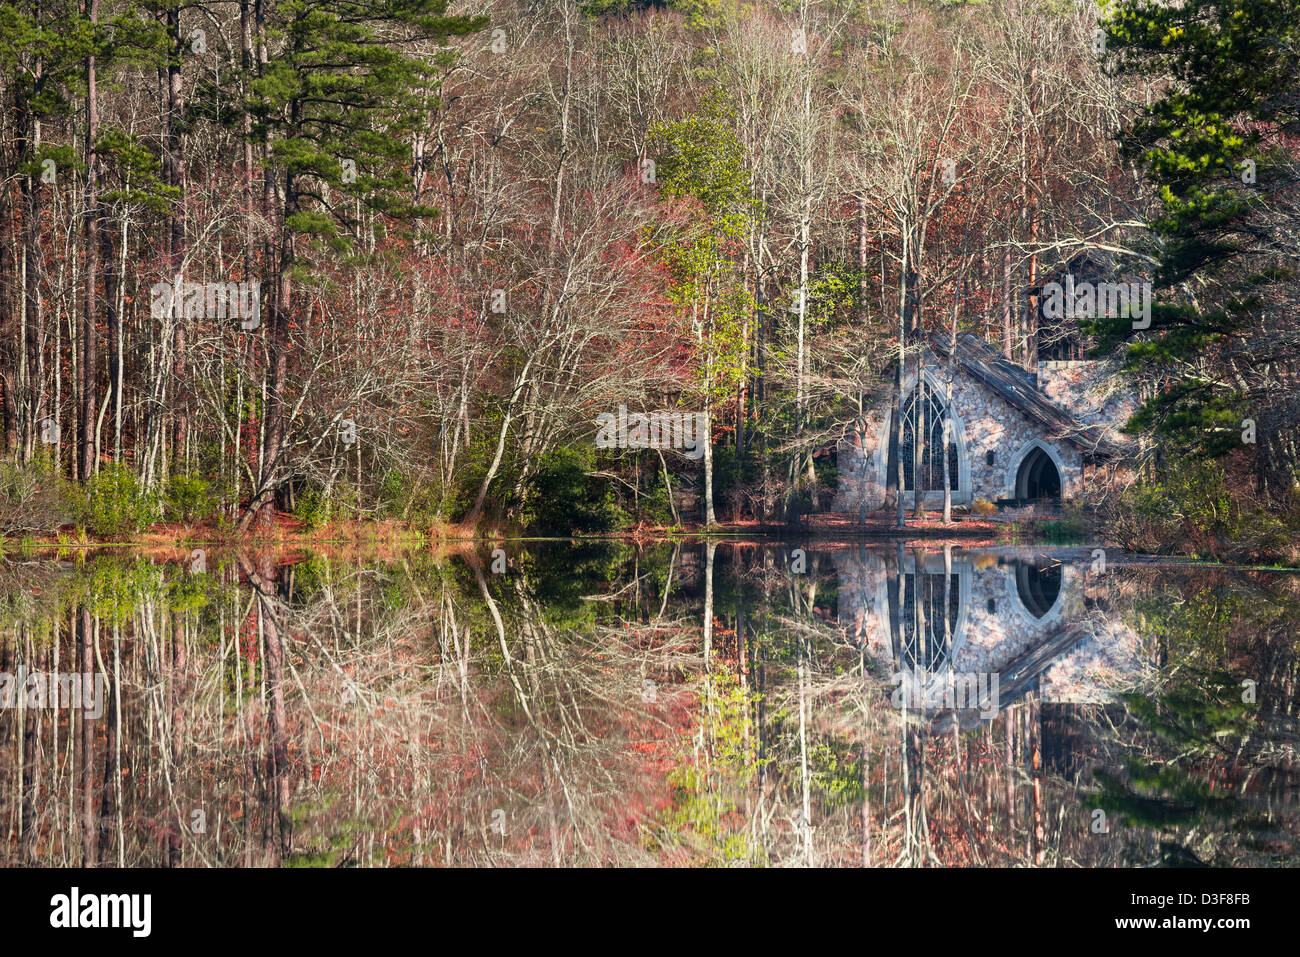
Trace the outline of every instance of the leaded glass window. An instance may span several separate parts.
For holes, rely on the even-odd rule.
[[[903,459],[905,490],[912,491],[916,489],[915,479],[918,462],[917,433],[924,435],[925,439],[919,462],[923,491],[942,491],[944,487],[943,457],[945,424],[949,419],[942,393],[930,383],[923,380],[921,387],[909,393],[903,404]],[[891,420],[887,483],[888,487],[896,487],[898,444],[897,419]],[[960,489],[956,435],[949,435],[948,464],[950,472],[950,487],[954,492]]]
[[[935,673],[949,663],[960,607],[960,582],[957,574],[927,573],[919,575],[909,573],[902,577],[903,596],[900,604],[898,578],[892,578],[889,584],[889,596],[893,615],[892,628],[901,666],[907,669]]]

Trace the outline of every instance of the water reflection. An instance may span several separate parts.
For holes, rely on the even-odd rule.
[[[359,556],[210,555],[203,568],[142,558],[10,559],[0,567],[0,810],[6,825],[1,864],[168,866],[704,864],[781,865],[1254,865],[1294,863],[1297,831],[1295,579],[1289,576],[1127,564],[1113,555],[1101,572],[1086,549],[822,548],[764,543],[621,545],[513,546],[502,574],[486,554]]]
[[[1110,595],[1115,579],[1094,573],[1070,551],[1048,556],[1030,550],[972,553],[904,550],[900,545],[896,553],[865,548],[836,555],[840,609],[851,635],[901,688],[892,700],[914,708],[934,732],[944,732],[954,724],[966,729],[1033,692],[1046,704],[1113,702],[1120,693],[1142,687],[1149,674],[1153,649],[1143,647],[1134,628],[1112,605]],[[965,689],[985,689],[981,695],[964,693]]]

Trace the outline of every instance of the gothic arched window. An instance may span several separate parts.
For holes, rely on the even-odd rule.
[[[944,426],[949,417],[942,393],[923,378],[920,387],[907,395],[902,405],[903,427],[903,459],[905,490],[916,490],[916,470],[918,454],[916,437],[918,433],[925,437],[920,461],[921,491],[941,491],[944,487]],[[888,462],[887,487],[897,487],[898,436],[897,418],[891,420]],[[955,432],[949,435],[948,462],[951,490],[960,490],[960,475],[958,466],[957,437]]]
[[[892,576],[888,586],[891,615],[891,627],[900,665],[906,669],[935,673],[949,663],[954,643],[961,601],[960,579],[957,574],[945,575],[941,573],[925,572],[919,575],[911,573],[904,574],[901,584],[896,576]]]

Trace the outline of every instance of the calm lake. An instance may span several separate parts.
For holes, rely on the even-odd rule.
[[[0,864],[157,866],[628,865],[886,866],[1295,865],[1300,834],[1296,628],[1300,575],[1155,563],[1088,548],[1024,547],[993,549],[725,541],[717,544],[508,542],[444,556],[415,551],[386,558],[196,552],[184,564],[119,553],[59,559],[8,554],[0,567],[0,807],[5,833]]]

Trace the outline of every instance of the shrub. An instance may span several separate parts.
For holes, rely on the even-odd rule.
[[[456,521],[462,521],[472,509],[479,491],[495,457],[496,440],[502,421],[499,412],[489,411],[483,423],[475,432],[458,469],[454,487],[449,489],[445,506],[451,518]],[[522,461],[518,456],[506,455],[502,459],[491,483],[484,504],[484,516],[487,520],[508,514],[524,505],[514,495],[513,490],[518,487]]]
[[[532,526],[539,530],[558,534],[611,532],[621,527],[627,521],[608,480],[587,476],[590,452],[562,448],[543,455],[537,471],[528,484],[527,500]]]
[[[971,513],[980,518],[988,518],[998,513],[999,509],[996,505],[984,499],[976,499],[971,506]]]
[[[75,519],[75,487],[60,475],[47,456],[39,456],[24,466],[8,462],[0,463],[0,533],[50,532]]]
[[[1077,501],[1069,501],[1061,504],[1061,518],[1042,522],[1039,530],[1042,541],[1052,544],[1070,545],[1087,543],[1096,530],[1087,510]]]
[[[1080,544],[1086,542],[1088,538],[1088,531],[1084,522],[1075,519],[1067,518],[1058,520],[1049,520],[1042,523],[1039,529],[1040,538],[1044,543],[1064,545]]]
[[[294,510],[295,516],[304,523],[307,529],[315,529],[329,520],[331,510],[328,497],[320,490],[314,487],[308,487],[296,498]]]
[[[639,519],[660,526],[670,526],[674,524],[673,504],[670,500],[669,488],[663,483],[661,474],[656,474],[653,481],[642,493],[639,499]]]
[[[417,475],[413,476],[391,467],[384,475],[379,492],[380,515],[422,525],[432,524],[437,512],[439,494],[434,485]]]
[[[135,534],[147,528],[159,518],[160,510],[157,496],[140,485],[133,471],[124,463],[114,463],[105,467],[87,482],[81,492],[78,510],[78,522],[98,536],[106,538],[119,538]]]
[[[168,482],[164,493],[165,513],[169,520],[189,523],[201,520],[210,516],[214,508],[207,481],[201,478],[186,476],[173,476]]]
[[[1223,463],[1198,459],[1181,459],[1167,463],[1157,478],[1139,483],[1124,491],[1111,530],[1118,543],[1130,550],[1169,554],[1175,553],[1226,560],[1273,558],[1285,554],[1290,536],[1286,523],[1243,494],[1231,492]]]

